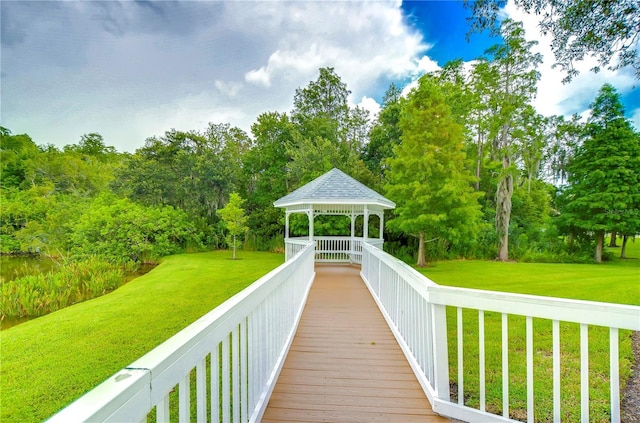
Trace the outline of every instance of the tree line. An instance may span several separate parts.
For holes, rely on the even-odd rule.
[[[602,261],[605,234],[620,234],[625,242],[640,231],[640,136],[624,116],[619,95],[611,85],[604,85],[592,105],[592,115],[585,124],[578,117],[542,116],[532,107],[541,57],[531,51],[535,43],[527,40],[521,23],[506,19],[500,26],[503,41],[470,65],[454,60],[438,71],[423,76],[406,96],[394,83],[388,89],[378,116],[348,104],[349,89],[332,68],[320,68],[317,79],[294,91],[292,111],[259,114],[249,133],[227,123],[209,123],[206,128],[170,131],[149,138],[133,154],[117,152],[98,133],[84,134],[78,142],[60,149],[51,145],[37,146],[27,134],[15,135],[3,128],[1,134],[1,186],[0,237],[3,253],[30,252],[73,258],[100,256],[113,261],[146,261],[181,251],[223,248],[232,243],[219,213],[234,192],[246,212],[246,247],[271,251],[282,247],[284,213],[271,205],[275,200],[335,167],[394,200],[399,207],[388,215],[387,247],[399,256],[418,256],[419,266],[429,259],[461,257],[554,261]],[[292,222],[292,235],[298,230]]]

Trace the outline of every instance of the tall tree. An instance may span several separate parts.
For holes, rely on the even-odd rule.
[[[248,231],[248,227],[246,226],[247,218],[244,210],[242,207],[245,201],[238,193],[233,192],[230,195],[229,201],[226,206],[218,210],[217,213],[222,219],[228,232],[227,238],[227,245],[231,247],[233,251],[233,259],[236,260],[236,249],[242,245],[242,240],[238,239],[238,236],[243,235]]]
[[[243,166],[245,173],[245,184],[247,195],[247,210],[249,217],[248,221],[253,233],[259,236],[268,237],[273,237],[282,232],[283,227],[281,221],[283,213],[281,209],[273,207],[273,202],[292,190],[289,185],[288,165],[291,159],[287,151],[287,146],[293,142],[293,138],[297,131],[287,115],[275,111],[261,114],[251,128],[254,140],[254,145],[243,157]]]
[[[572,158],[572,154],[581,142],[584,135],[584,124],[580,122],[581,118],[578,114],[572,116],[570,120],[565,120],[563,116],[553,116],[549,118],[549,122],[551,134],[549,142],[545,145],[544,160],[546,167],[546,175],[555,185],[560,186],[565,184],[568,176],[567,171],[568,165]]]
[[[624,111],[619,95],[613,86],[605,83],[592,105],[592,115],[586,127],[586,136],[582,145],[578,147],[569,165],[569,186],[564,194],[566,203],[564,212],[568,221],[575,227],[595,234],[596,245],[594,259],[597,263],[602,260],[605,232],[618,231],[625,234],[634,234],[640,232],[640,217],[638,213],[640,205],[640,140],[638,134],[634,132],[628,120],[624,119]]]
[[[311,81],[306,87],[296,89],[294,97],[294,108],[292,112],[292,119],[298,126],[301,133],[306,137],[312,138],[320,136],[335,141],[343,139],[343,133],[349,113],[348,98],[350,92],[345,84],[332,68],[319,68],[319,75],[317,81]]]
[[[475,179],[465,167],[466,158],[463,147],[463,129],[452,117],[450,108],[446,103],[444,93],[437,80],[428,75],[421,78],[417,87],[402,104],[400,120],[401,143],[394,148],[395,156],[387,160],[388,165],[386,194],[397,203],[393,219],[388,223],[389,228],[417,236],[419,241],[417,266],[426,266],[425,247],[426,238],[440,238],[452,245],[475,233],[480,213],[477,197],[481,194],[475,193],[471,185]]]
[[[400,143],[400,137],[401,133],[399,128],[400,110],[400,101],[401,91],[396,85],[392,83],[387,90],[383,99],[382,108],[378,116],[377,122],[373,126],[369,134],[369,141],[364,147],[361,156],[366,166],[376,177],[381,184],[384,180],[386,170],[385,159],[392,157],[393,153],[393,148]]]
[[[368,183],[374,178],[361,160],[360,156],[368,129],[368,114],[362,109],[350,109],[348,103],[349,89],[332,68],[321,68],[317,80],[309,83],[306,87],[297,89],[294,98],[294,107],[291,113],[291,119],[295,126],[297,133],[288,147],[288,152],[292,160],[289,166],[289,175],[294,188],[299,186],[335,167],[346,170],[361,182]]]
[[[536,94],[536,84],[540,74],[535,70],[542,59],[541,55],[532,52],[532,47],[537,43],[526,40],[522,23],[507,19],[502,22],[501,31],[504,43],[491,48],[487,51],[492,57],[488,77],[492,92],[489,105],[495,112],[490,121],[489,138],[493,141],[492,152],[493,159],[502,162],[502,172],[498,180],[496,198],[496,227],[498,238],[498,260],[504,261],[509,259],[508,241],[511,212],[511,200],[514,188],[515,161],[519,155],[517,137],[525,133],[520,130],[523,123],[523,115],[529,103]]]
[[[516,5],[523,8],[527,13],[535,13],[539,18],[539,26],[543,34],[551,34],[553,40],[551,46],[558,65],[566,72],[565,83],[578,74],[574,66],[575,62],[583,60],[587,56],[592,55],[596,57],[599,65],[591,69],[597,72],[602,65],[614,70],[628,65],[634,68],[636,79],[640,79],[640,56],[637,49],[640,38],[640,3],[634,0],[514,0]],[[465,0],[465,5],[471,8],[473,13],[469,19],[472,31],[481,31],[488,28],[495,30],[500,9],[505,6],[507,0]]]

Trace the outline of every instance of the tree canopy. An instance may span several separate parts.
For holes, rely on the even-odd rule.
[[[566,73],[565,82],[569,81],[579,73],[575,68],[575,62],[581,61],[590,55],[595,56],[599,64],[591,69],[597,73],[602,66],[615,70],[629,65],[634,69],[636,79],[640,79],[640,56],[637,51],[640,40],[640,3],[634,0],[513,0],[516,5],[539,17],[539,26],[543,34],[550,34],[553,40],[551,46],[556,59],[556,64]],[[472,15],[469,19],[471,32],[489,29],[496,31],[500,9],[506,5],[506,0],[465,0],[465,6],[471,8]]]

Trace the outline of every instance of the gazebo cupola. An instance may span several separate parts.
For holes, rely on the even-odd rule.
[[[310,241],[316,243],[316,261],[345,262],[360,263],[362,255],[362,242],[368,242],[382,249],[383,243],[384,209],[394,209],[396,204],[338,169],[334,168],[330,171],[274,202],[274,207],[285,208],[285,242],[287,259],[291,257],[305,244]],[[350,233],[338,236],[314,236],[314,219],[320,215],[340,215],[347,216],[351,219]],[[308,237],[290,237],[290,216],[295,213],[306,214],[308,218]],[[377,234],[369,234],[369,224],[370,216],[377,216],[379,223],[379,229]],[[356,220],[359,216],[363,216],[362,232],[360,236],[356,236]]]

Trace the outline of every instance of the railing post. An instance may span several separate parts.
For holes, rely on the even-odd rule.
[[[446,401],[450,401],[449,380],[448,347],[447,334],[446,306],[437,304],[432,304],[433,346],[435,378],[434,385],[435,391],[437,398]]]

